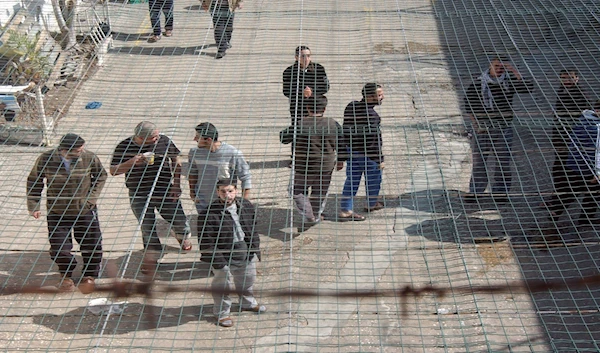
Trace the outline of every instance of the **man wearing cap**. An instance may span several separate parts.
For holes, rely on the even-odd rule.
[[[190,168],[188,178],[190,190],[190,197],[194,201],[199,214],[206,209],[213,201],[217,199],[216,188],[217,181],[221,179],[240,180],[242,189],[243,196],[246,200],[250,197],[251,181],[251,175],[249,166],[242,153],[234,147],[224,142],[218,141],[218,132],[216,127],[210,122],[203,122],[195,127],[196,133],[194,139],[197,143],[197,147],[190,149],[189,154],[189,162]]]
[[[157,234],[155,210],[157,210],[164,219],[171,224],[182,250],[189,251],[192,247],[190,240],[190,227],[180,201],[181,189],[180,184],[181,174],[180,151],[170,138],[161,134],[155,124],[147,121],[141,121],[134,130],[134,135],[120,142],[115,149],[112,159],[110,169],[111,175],[125,174],[125,183],[129,191],[130,204],[133,212],[141,226],[144,246],[146,250],[155,251],[161,254],[164,249]]]
[[[72,248],[71,231],[79,245],[84,262],[82,279],[79,285],[80,291],[85,294],[92,293],[95,280],[99,275],[102,258],[102,236],[99,223],[96,204],[106,180],[107,174],[98,157],[93,153],[84,149],[85,141],[78,135],[70,133],[63,136],[58,147],[43,153],[39,156],[27,179],[27,205],[30,215],[37,219],[41,218],[41,197],[43,189],[47,185],[47,218],[51,258],[57,264],[62,278],[59,291],[75,291],[75,285],[71,277],[78,262],[71,253]]]

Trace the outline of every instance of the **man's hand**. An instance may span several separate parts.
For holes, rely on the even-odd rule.
[[[382,170],[386,167],[385,166],[384,162],[380,162],[382,163],[379,163],[379,169]]]
[[[597,184],[598,184],[598,177],[595,176],[590,180],[587,182],[592,185]]]
[[[181,186],[178,186],[174,185],[170,187],[169,192],[169,197],[174,201],[176,201],[181,195],[182,191],[180,187]]]
[[[338,171],[342,170],[344,166],[344,162],[337,162],[336,165],[336,171]]]
[[[308,98],[312,96],[312,90],[311,88],[307,86],[303,91],[303,94],[305,98]]]
[[[35,212],[31,212],[30,215],[35,219],[39,219],[41,216],[41,211],[33,211]]]
[[[503,65],[505,69],[511,72],[512,72],[516,79],[521,80],[522,78],[521,74],[518,71],[512,64],[508,63],[504,63]]]
[[[238,9],[243,9],[243,1],[242,1],[238,2],[238,3],[236,7]]]

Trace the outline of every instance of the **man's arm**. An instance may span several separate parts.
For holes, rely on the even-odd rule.
[[[45,185],[44,182],[45,175],[44,174],[44,167],[48,162],[48,158],[44,158],[45,154],[42,154],[36,161],[27,179],[27,190],[26,188],[27,205],[29,213],[36,219],[40,217],[40,211],[41,195]]]
[[[330,85],[326,72],[323,66],[319,64],[316,64],[315,73],[315,80],[314,87],[311,87],[312,91],[312,96],[319,96],[324,95],[329,91]]]
[[[221,217],[230,216],[229,214],[219,212],[219,217],[214,214],[204,212],[198,215],[198,235],[199,247],[202,254],[201,260],[204,262],[210,263],[213,268],[221,269],[227,265],[227,262],[223,253],[218,248],[217,243],[220,235]]]
[[[198,176],[196,167],[194,161],[193,163],[194,157],[194,151],[193,149],[189,151],[188,157],[189,169],[187,177],[189,186],[190,194],[190,198],[194,201],[196,201],[196,188],[198,181]]]
[[[290,66],[284,70],[282,79],[283,85],[283,93],[286,97],[290,98],[291,96],[291,82],[292,70],[293,66]]]
[[[244,199],[249,199],[250,195],[250,191],[252,187],[252,178],[249,165],[245,160],[242,153],[239,151],[235,161],[236,173],[241,182],[241,186],[243,193]]]
[[[89,194],[88,198],[88,202],[96,205],[102,190],[104,186],[107,179],[107,173],[98,157],[94,154],[93,166],[91,172],[92,183]]]
[[[110,166],[110,174],[114,176],[116,176],[125,173],[129,171],[134,167],[138,165],[141,165],[145,163],[145,159],[142,154],[137,154],[139,155],[136,155],[130,159],[120,164]]]

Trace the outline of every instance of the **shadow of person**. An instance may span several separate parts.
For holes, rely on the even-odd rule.
[[[180,326],[190,322],[199,321],[213,322],[213,304],[176,307],[167,307],[136,303],[127,303],[120,314],[113,314],[108,317],[104,315],[95,315],[84,306],[58,315],[46,313],[32,316],[33,323],[57,332],[68,334],[98,334],[102,331],[106,334],[116,335],[148,330]]]

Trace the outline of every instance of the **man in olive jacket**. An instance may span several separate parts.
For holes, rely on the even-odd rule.
[[[51,258],[57,264],[62,278],[59,289],[63,291],[74,291],[76,286],[71,278],[77,263],[75,258],[71,253],[72,248],[71,231],[79,244],[84,262],[83,275],[79,288],[85,294],[94,290],[94,279],[98,277],[102,258],[102,236],[99,224],[96,204],[108,176],[97,156],[93,153],[84,149],[85,140],[76,134],[69,133],[63,136],[58,147],[43,153],[37,160],[27,179],[27,204],[30,215],[39,220],[41,214],[41,198],[43,189],[47,185],[47,218]]]
[[[203,261],[211,264],[214,277],[211,286],[213,291],[214,307],[213,311],[218,325],[225,327],[233,327],[233,321],[230,317],[231,301],[228,292],[233,291],[232,280],[235,284],[236,292],[239,296],[241,310],[262,313],[266,311],[265,307],[258,304],[253,295],[253,285],[256,278],[256,261],[260,259],[260,239],[254,228],[256,215],[255,208],[248,200],[237,197],[237,186],[230,180],[218,180],[217,185],[217,192],[219,199],[213,202],[209,208],[198,216],[198,239]]]

